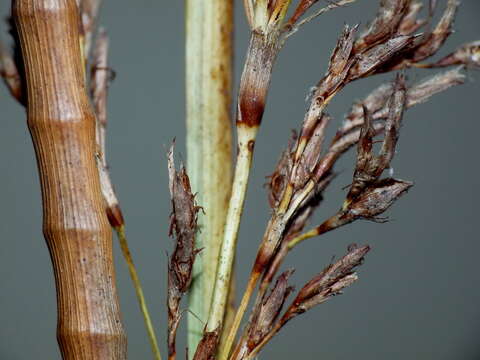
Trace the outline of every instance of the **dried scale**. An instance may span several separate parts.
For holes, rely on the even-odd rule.
[[[168,358],[172,360],[176,358],[176,334],[181,317],[180,302],[184,294],[186,294],[191,286],[194,262],[197,254],[201,250],[196,249],[195,240],[197,229],[197,214],[200,208],[196,205],[194,197],[191,190],[190,181],[183,166],[178,172],[175,168],[173,153],[174,148],[173,145],[168,153],[169,187],[172,204],[172,211],[170,229],[170,236],[175,235],[175,241],[174,250],[171,256],[168,269],[168,298],[167,302],[168,312]]]

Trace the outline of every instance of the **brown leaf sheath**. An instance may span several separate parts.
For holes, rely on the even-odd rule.
[[[25,65],[28,100],[28,123],[37,157],[43,200],[43,229],[52,259],[57,291],[58,313],[57,336],[63,359],[126,359],[126,337],[123,329],[115,286],[115,277],[112,255],[111,230],[105,214],[98,173],[95,161],[95,119],[85,89],[83,65],[79,43],[79,14],[74,0],[15,0],[13,4],[13,16],[19,31],[21,48]]]
[[[238,98],[237,126],[242,125],[251,128],[257,127],[260,125],[264,111],[266,99],[270,82],[272,69],[279,49],[275,34],[269,35],[264,35],[253,31],[251,37],[249,48],[241,80]]]
[[[101,27],[94,46],[93,56],[90,74],[90,91],[93,105],[97,118],[96,127],[97,159],[97,163],[99,174],[102,193],[105,200],[105,207],[108,220],[113,228],[118,229],[125,224],[121,208],[111,180],[109,169],[106,157],[106,133],[108,120],[107,115],[107,105],[108,89],[111,76],[111,71],[108,67],[108,54],[109,40],[105,30]]]

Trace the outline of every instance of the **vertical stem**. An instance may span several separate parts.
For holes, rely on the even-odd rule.
[[[207,331],[211,332],[221,329],[226,308],[231,275],[233,266],[233,260],[235,255],[236,243],[246,192],[252,159],[257,127],[251,128],[245,127],[245,131],[239,131],[238,136],[238,152],[230,201],[227,216],[227,220],[224,232],[224,237],[220,254],[215,284],[215,289],[207,326]]]
[[[15,0],[13,4],[13,16],[19,31],[21,47],[26,73],[28,124],[36,152],[43,200],[43,225],[44,233],[51,255],[57,290],[58,314],[57,336],[63,359],[110,359],[119,360],[126,359],[126,338],[122,325],[115,285],[115,278],[112,254],[112,234],[105,212],[95,160],[95,117],[90,105],[85,87],[83,65],[80,51],[78,10],[74,0]]]
[[[186,76],[187,136],[187,165],[193,191],[197,196],[197,203],[203,207],[205,215],[200,217],[200,231],[197,235],[197,247],[204,249],[196,259],[194,267],[194,275],[189,300],[189,308],[192,313],[188,315],[188,344],[192,357],[201,338],[210,307],[220,247],[222,239],[230,192],[232,173],[231,95],[232,73],[232,48],[233,0],[186,0]]]
[[[225,312],[233,261],[235,253],[239,227],[243,209],[256,137],[263,115],[273,66],[278,50],[277,38],[264,35],[256,32],[252,32],[244,68],[241,79],[238,98],[238,106],[236,118],[238,154],[227,217],[220,255],[220,260],[216,274],[214,295],[207,325],[207,331],[222,331],[223,319]],[[234,320],[230,332],[235,332],[239,322]],[[230,341],[227,337],[225,348],[230,348]],[[224,353],[223,348],[220,353]]]
[[[232,321],[232,323],[225,340],[223,344],[221,344],[219,352],[219,360],[224,360],[228,359],[233,343],[242,319],[247,307],[250,300],[251,296],[255,289],[260,273],[258,272],[252,272],[249,278],[245,292],[242,298],[236,313]]]
[[[222,349],[228,339],[228,335],[231,328],[234,322],[235,315],[237,311],[236,294],[236,287],[235,274],[238,273],[235,267],[235,258],[234,261],[233,270],[230,281],[230,285],[227,300],[227,305],[224,317],[223,330],[218,345],[218,349]],[[219,355],[218,350],[217,353]]]

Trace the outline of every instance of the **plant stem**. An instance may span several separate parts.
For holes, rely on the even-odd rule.
[[[126,359],[126,338],[122,324],[116,290],[112,250],[112,232],[106,216],[95,159],[95,116],[85,89],[83,64],[80,49],[78,8],[74,0],[15,0],[12,7],[13,16],[17,26],[26,74],[28,124],[36,152],[43,200],[43,229],[52,260],[56,284],[58,308],[57,336],[62,357],[66,360],[101,360],[106,359],[121,360]]]
[[[144,295],[138,275],[130,252],[125,232],[125,227],[122,225],[115,228],[121,249],[129,270],[130,275],[133,283],[145,324],[151,345],[152,351],[156,360],[161,360],[161,356],[156,336]]]
[[[241,321],[245,312],[258,280],[260,273],[258,272],[253,272],[249,278],[246,289],[236,313],[233,321],[224,344],[220,349],[219,356],[219,360],[226,360],[228,357],[237,333]]]
[[[226,312],[224,318],[224,326],[223,324],[224,331],[222,332],[218,347],[218,349],[222,349],[226,343],[229,332],[232,327],[237,310],[236,305],[236,285],[235,276],[236,272],[235,265],[235,260],[234,258],[233,271],[230,282],[230,287],[227,300],[227,305]]]
[[[257,132],[263,116],[273,66],[279,49],[276,36],[269,36],[253,31],[251,35],[250,43],[240,84],[237,115],[236,121],[237,129],[238,152],[233,184],[220,256],[220,260],[217,271],[214,294],[206,331],[223,331],[223,320],[228,292],[228,286],[232,271],[233,260],[235,253],[239,227],[244,203]],[[224,346],[219,350],[220,357],[227,356],[241,319],[238,319],[238,313],[243,314],[244,310],[239,309],[231,327]],[[241,307],[245,308],[248,303],[248,299],[242,301]]]
[[[193,279],[189,297],[188,334],[188,345],[192,357],[201,338],[210,307],[219,255],[224,229],[232,178],[231,88],[232,80],[232,56],[233,0],[186,0],[186,82],[187,130],[187,166],[193,191],[197,196],[196,201],[204,210],[205,215],[199,218],[201,232],[197,232],[196,247],[204,249],[195,261]]]
[[[227,220],[225,225],[224,238],[220,254],[212,303],[207,326],[207,331],[214,331],[222,328],[223,321],[229,288],[233,262],[241,216],[243,211],[244,203],[252,159],[257,127],[240,126],[238,134],[238,152],[233,184],[227,216]]]
[[[298,208],[305,197],[313,187],[313,182],[309,182],[302,193],[297,197],[288,210],[280,208],[277,213],[273,216],[268,225],[258,252],[256,260],[252,269],[248,283],[235,317],[224,345],[221,350],[221,360],[227,359],[232,347],[234,340],[248,304],[259,279],[261,275],[265,270],[265,265],[269,263],[274,250],[277,246],[280,240],[286,225],[287,221]],[[259,305],[259,301],[261,301],[274,275],[274,272],[263,277],[254,308]],[[286,191],[284,197],[292,197]]]

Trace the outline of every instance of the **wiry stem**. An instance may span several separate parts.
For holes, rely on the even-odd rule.
[[[237,312],[236,299],[236,285],[235,276],[236,272],[235,267],[235,260],[234,258],[233,270],[230,281],[230,287],[227,300],[227,306],[226,311],[224,317],[224,324],[223,326],[224,330],[221,335],[219,342],[218,349],[222,349],[226,343],[228,339],[228,335],[231,328],[232,328],[236,312]]]
[[[234,179],[225,228],[216,277],[214,294],[207,328],[207,332],[222,329],[227,297],[240,221],[243,209],[254,148],[256,135],[262,119],[273,66],[278,50],[276,34],[271,36],[253,32],[251,38],[239,89],[237,117],[238,151]],[[235,320],[230,330],[236,332],[236,324]],[[230,347],[228,337],[225,346]]]
[[[138,274],[129,249],[125,231],[124,225],[115,228],[124,259],[127,264],[129,271],[135,290],[139,304],[144,320],[153,353],[156,360],[161,360],[161,356],[155,332],[148,309]]]
[[[221,250],[215,285],[215,290],[212,303],[207,327],[207,331],[213,331],[222,327],[227,300],[232,270],[236,244],[241,217],[243,210],[244,203],[253,154],[254,141],[256,134],[256,128],[249,128],[244,131],[239,131],[238,149],[239,148],[234,176],[234,180],[227,217],[224,234],[224,239]]]
[[[291,240],[288,244],[288,250],[292,249],[301,242],[307,239],[315,237],[320,235],[327,231],[325,225],[326,221],[325,223],[302,234],[298,236]]]
[[[251,297],[255,289],[260,273],[258,272],[253,272],[250,276],[244,293],[230,328],[225,342],[220,349],[219,356],[219,360],[224,360],[228,359],[230,352],[242,319],[245,312],[249,303]]]

